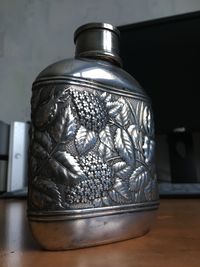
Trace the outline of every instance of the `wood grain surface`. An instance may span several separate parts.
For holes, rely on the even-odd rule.
[[[50,252],[42,250],[33,239],[29,230],[26,215],[26,200],[10,200],[0,200],[0,267],[65,267],[94,267],[98,266],[111,267],[141,267],[146,266],[151,267],[200,267],[200,199],[162,199],[156,222],[155,222],[151,231],[146,235],[139,238],[112,244],[70,251]]]

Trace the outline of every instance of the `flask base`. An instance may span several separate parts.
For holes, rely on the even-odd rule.
[[[34,237],[43,248],[47,250],[66,250],[87,247],[111,243],[134,238],[144,235],[149,231],[158,211],[156,210],[149,210],[108,215],[107,215],[74,219],[66,219],[62,216],[53,216],[56,218],[45,216],[39,217],[29,216],[29,224]]]

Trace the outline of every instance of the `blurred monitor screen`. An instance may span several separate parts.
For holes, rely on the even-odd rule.
[[[175,128],[184,127],[190,131],[200,131],[200,98],[198,97],[200,88],[200,12],[186,14],[181,15],[128,25],[118,27],[121,33],[121,55],[123,62],[123,68],[131,74],[140,83],[152,100],[156,129],[157,134],[169,133]]]

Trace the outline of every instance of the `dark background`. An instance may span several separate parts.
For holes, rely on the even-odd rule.
[[[151,98],[153,107],[157,134],[170,133],[174,128],[183,127],[190,131],[200,131],[200,97],[199,99],[200,84],[200,12],[196,12],[183,15],[173,16],[173,17],[161,19],[119,27],[121,34],[121,55],[123,62],[123,68],[136,78]]]

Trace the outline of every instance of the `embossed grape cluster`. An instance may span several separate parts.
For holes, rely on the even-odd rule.
[[[97,156],[93,153],[88,153],[88,154],[85,158],[83,155],[80,159],[80,165],[87,178],[76,185],[70,188],[67,192],[67,202],[71,204],[77,203],[87,203],[92,201],[98,198],[105,196],[107,191],[113,186],[114,182],[112,178],[112,174],[111,169],[107,164],[102,161],[102,159]]]
[[[100,100],[98,96],[96,96],[93,94],[86,91],[80,92],[73,89],[71,89],[70,92],[72,94],[73,98],[77,111],[78,115],[80,119],[80,123],[88,129],[90,130],[99,132],[100,131],[104,128],[107,122],[108,118],[107,112],[104,103]]]

